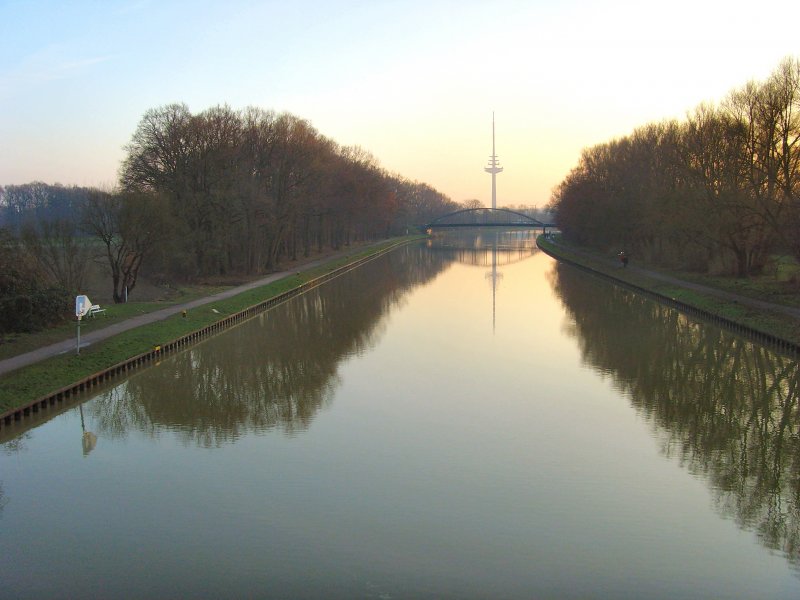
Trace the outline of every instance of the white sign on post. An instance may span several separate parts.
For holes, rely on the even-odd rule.
[[[88,313],[92,305],[90,299],[85,295],[77,295],[75,302],[75,312],[76,316],[79,320]]]
[[[86,295],[77,295],[75,302],[75,312],[77,319],[77,329],[76,352],[79,356],[80,350],[80,326],[82,317],[89,313],[92,306],[91,302]]]

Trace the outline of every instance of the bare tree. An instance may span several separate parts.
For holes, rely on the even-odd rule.
[[[136,285],[140,269],[146,257],[152,253],[157,245],[165,236],[165,220],[163,216],[163,202],[151,194],[94,192],[90,197],[84,215],[84,226],[103,243],[107,260],[111,271],[113,286],[113,298],[115,303],[124,302]]]
[[[464,201],[460,203],[463,209],[477,209],[484,208],[484,203],[477,199],[470,199]]]
[[[800,59],[786,58],[779,66],[767,83],[772,93],[771,95],[778,109],[775,137],[775,158],[777,170],[776,179],[777,191],[777,203],[785,207],[784,212],[786,216],[778,226],[784,240],[794,253],[800,259]]]
[[[18,239],[5,228],[0,228],[0,340],[8,332],[26,332],[35,331],[62,322],[68,314],[69,304],[65,290],[48,284],[46,275],[42,273],[37,264],[22,247]]]
[[[35,224],[29,223],[23,226],[21,240],[27,252],[34,258],[42,272],[47,273],[56,285],[72,293],[76,293],[82,290],[91,252],[86,238],[80,235],[79,227],[75,222],[65,219],[44,220]]]

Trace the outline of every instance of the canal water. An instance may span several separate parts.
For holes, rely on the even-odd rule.
[[[444,237],[401,248],[228,331],[83,398],[56,416],[0,432],[0,597],[5,598],[786,598],[800,598],[800,449],[797,363],[558,262],[537,251],[530,232],[486,232]]]

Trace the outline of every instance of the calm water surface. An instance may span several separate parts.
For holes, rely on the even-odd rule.
[[[36,427],[0,430],[0,597],[7,598],[258,598],[800,598],[800,449],[797,364],[565,266],[536,251],[528,233],[482,233],[401,249],[90,397]]]

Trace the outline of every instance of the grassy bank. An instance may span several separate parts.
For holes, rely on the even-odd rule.
[[[367,247],[333,259],[318,267],[294,273],[264,286],[190,310],[184,318],[181,314],[131,330],[81,349],[81,354],[67,353],[10,373],[0,378],[0,413],[22,406],[55,390],[73,383],[165,343],[210,325],[222,319],[362,258],[379,252],[401,240],[395,239],[376,245]],[[97,317],[81,329],[83,333],[144,312],[150,312],[169,305],[164,303],[145,303],[137,306],[132,304],[109,307],[108,317]],[[75,323],[69,326],[68,331],[52,332],[47,337],[59,341],[75,336]],[[423,236],[409,236],[409,240]]]
[[[583,248],[571,246],[556,238],[557,242],[540,238],[539,245],[551,255],[587,268],[625,283],[686,304],[737,323],[745,327],[795,343],[800,345],[800,320],[783,312],[778,308],[772,309],[748,305],[742,298],[725,298],[720,295],[730,294],[792,308],[798,306],[797,294],[792,292],[790,285],[775,278],[764,277],[745,280],[700,275],[700,274],[661,270],[649,265],[639,265],[652,274],[634,268],[622,269],[614,258]],[[694,284],[711,288],[717,292],[704,291],[692,288]],[[666,281],[658,278],[659,276],[673,279]]]
[[[82,336],[86,334],[124,320],[159,310],[171,306],[188,302],[205,296],[209,296],[234,286],[218,286],[204,286],[186,287],[169,299],[145,302],[134,301],[121,304],[102,304],[105,311],[102,315],[83,319],[81,325]],[[12,334],[6,334],[0,341],[0,361],[43,347],[69,339],[74,339],[76,335],[76,323],[74,319],[61,325],[32,333]]]

